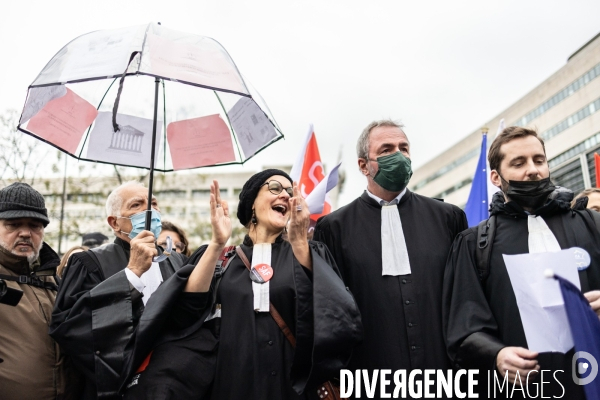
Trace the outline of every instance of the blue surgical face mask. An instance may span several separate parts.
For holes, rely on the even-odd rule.
[[[142,211],[133,215],[129,217],[118,217],[121,218],[127,218],[131,220],[132,228],[131,232],[128,233],[128,238],[133,239],[141,232],[145,229],[145,223],[146,211]],[[153,209],[152,212],[150,231],[154,234],[156,240],[162,231],[161,214],[157,211]]]

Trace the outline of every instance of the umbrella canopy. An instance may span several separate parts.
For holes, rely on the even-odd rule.
[[[218,42],[211,38],[179,32],[152,23],[142,26],[92,32],[76,38],[60,50],[49,62],[30,86],[18,129],[52,145],[78,159],[120,165],[168,171],[227,164],[242,164],[266,147],[284,137],[264,101],[242,76],[228,53]]]

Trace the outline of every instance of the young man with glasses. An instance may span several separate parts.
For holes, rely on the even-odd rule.
[[[49,221],[43,196],[28,185],[16,182],[0,190],[0,280],[3,288],[0,292],[0,397],[7,400],[18,399],[46,399],[69,398],[77,388],[77,382],[72,379],[72,371],[60,348],[48,334],[48,327],[56,295],[57,288],[54,276],[60,260],[57,254],[44,241],[44,230]]]

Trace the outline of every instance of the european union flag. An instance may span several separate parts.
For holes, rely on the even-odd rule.
[[[592,309],[588,301],[577,287],[570,282],[554,274],[554,278],[558,280],[562,293],[576,352],[573,361],[573,375],[577,369],[579,376],[572,376],[576,383],[584,386],[584,389],[587,399],[600,399],[600,377],[597,376],[599,372],[600,352],[600,320],[596,314]]]
[[[482,137],[481,151],[471,188],[468,200],[465,207],[465,211],[469,227],[477,226],[482,221],[489,217],[488,208],[489,208],[488,199],[487,176],[487,167],[486,163],[487,147],[487,135],[485,132]]]

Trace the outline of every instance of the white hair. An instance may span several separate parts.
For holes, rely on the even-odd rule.
[[[132,180],[133,181],[128,181],[122,184],[113,190],[109,195],[106,201],[105,209],[106,209],[107,216],[119,216],[122,205],[124,200],[120,194],[121,190],[127,187],[136,186],[144,188],[146,187],[138,181]]]

